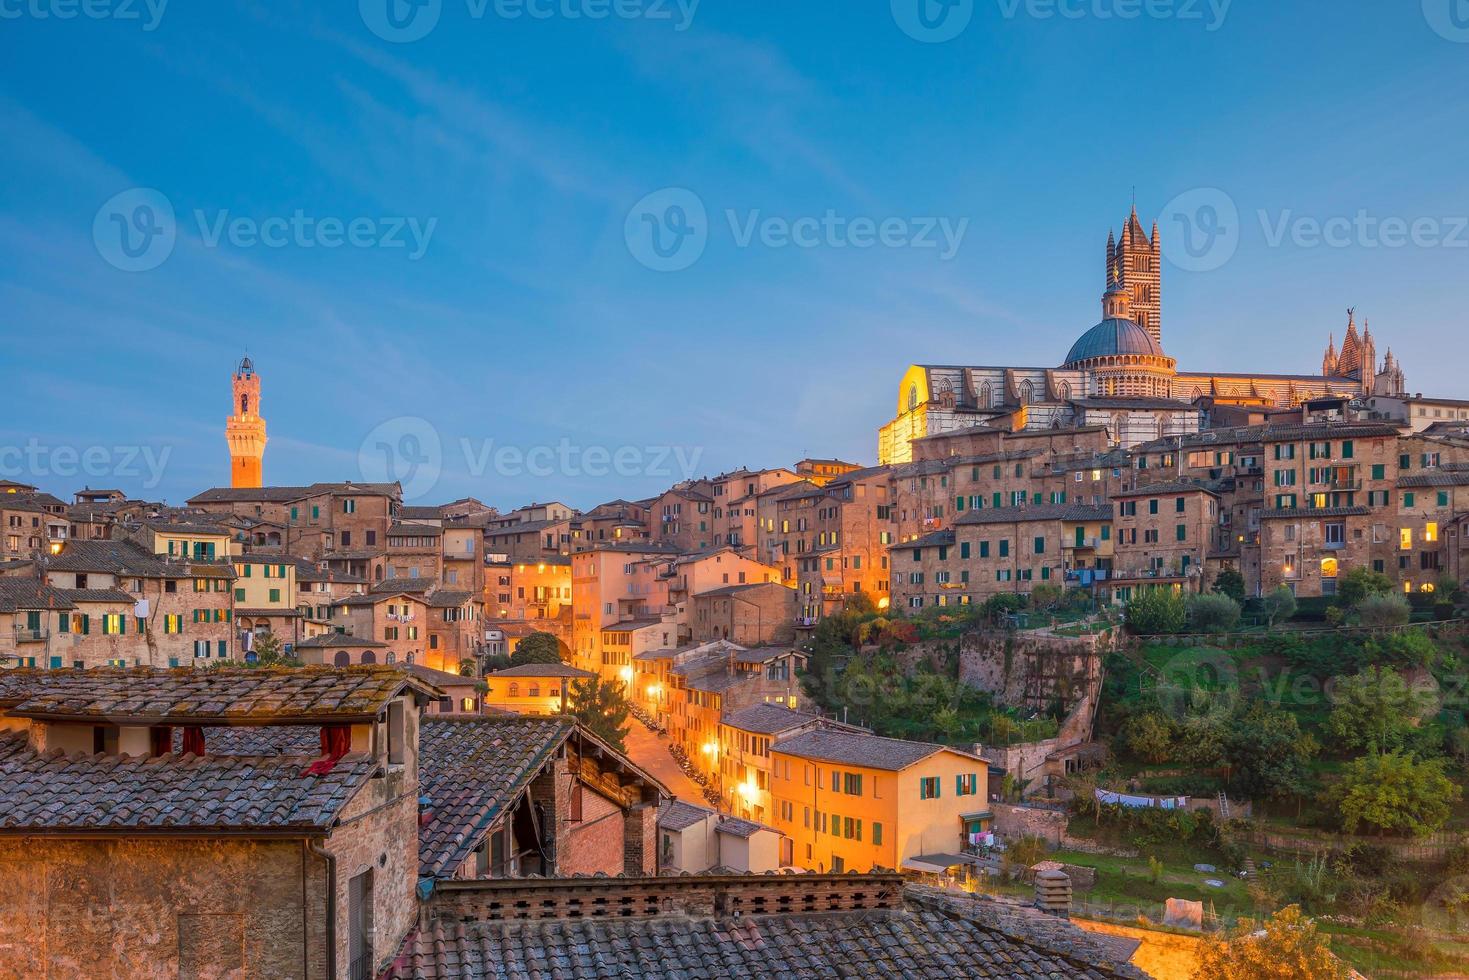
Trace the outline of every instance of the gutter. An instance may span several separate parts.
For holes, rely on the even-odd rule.
[[[307,850],[325,860],[327,885],[326,904],[326,930],[327,976],[333,978],[337,977],[336,962],[337,947],[336,940],[336,902],[337,890],[336,859],[333,854],[320,847],[317,841],[313,840],[307,842]]]

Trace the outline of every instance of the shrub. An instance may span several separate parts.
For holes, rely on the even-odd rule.
[[[1149,590],[1141,593],[1128,602],[1126,609],[1126,620],[1132,630],[1141,635],[1156,635],[1182,632],[1187,623],[1187,610],[1182,597],[1171,590],[1164,588]]]
[[[1262,599],[1262,609],[1267,619],[1268,624],[1273,627],[1277,621],[1288,619],[1295,614],[1297,604],[1295,594],[1287,587],[1282,585]]]
[[[1158,764],[1170,760],[1173,750],[1173,733],[1171,721],[1159,712],[1148,712],[1131,719],[1126,725],[1125,740],[1130,752],[1135,756],[1151,764]]]
[[[1212,585],[1212,592],[1232,598],[1238,604],[1245,599],[1246,585],[1244,577],[1238,570],[1231,568],[1223,568],[1216,576]]]
[[[1393,582],[1385,574],[1374,571],[1366,567],[1360,566],[1347,571],[1338,581],[1338,601],[1347,608],[1352,608],[1369,596],[1390,594],[1394,591]]]
[[[1238,623],[1241,613],[1241,607],[1234,599],[1222,594],[1202,594],[1191,597],[1187,604],[1187,613],[1190,626],[1195,632],[1214,633],[1225,633],[1233,629]]]
[[[1395,594],[1386,595],[1370,595],[1358,602],[1355,608],[1362,625],[1371,628],[1379,628],[1406,625],[1411,617],[1411,606],[1402,596]]]

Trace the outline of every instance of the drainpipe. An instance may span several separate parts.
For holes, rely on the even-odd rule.
[[[327,891],[326,898],[326,929],[327,975],[332,978],[336,978],[336,894],[337,888],[335,856],[321,847],[317,841],[311,839],[306,846],[309,852],[323,858],[326,864]]]

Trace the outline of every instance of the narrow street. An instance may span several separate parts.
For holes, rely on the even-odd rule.
[[[669,741],[665,738],[660,738],[636,718],[629,718],[629,728],[626,738],[627,754],[632,761],[658,779],[680,800],[700,806],[706,805],[702,789],[685,775],[668,750]]]

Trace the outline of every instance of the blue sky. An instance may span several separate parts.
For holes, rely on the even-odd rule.
[[[1411,389],[1460,396],[1469,248],[1462,93],[1469,89],[1469,11],[1462,0],[1306,4],[1237,0],[958,0],[947,21],[925,0],[944,42],[916,27],[914,0],[846,3],[746,0],[438,0],[432,30],[416,41],[385,40],[384,1],[170,3],[94,0],[99,17],[67,17],[77,0],[0,1],[0,324],[7,354],[0,403],[0,474],[66,494],[86,482],[176,502],[229,478],[222,433],[231,367],[247,348],[263,376],[269,483],[377,477],[383,445],[422,501],[472,494],[500,506],[553,497],[578,505],[653,493],[687,471],[788,464],[805,454],[873,461],[877,427],[892,415],[900,372],[913,361],[1052,365],[1098,316],[1105,234],[1125,218],[1133,186],[1145,224],[1159,216],[1175,262],[1164,266],[1164,345],[1185,369],[1311,371],[1353,305],[1405,364]],[[171,249],[156,267],[126,272],[112,218],[161,201],[173,210]],[[699,246],[662,272],[637,229],[690,201],[703,210]],[[1190,256],[1179,220],[1221,200],[1239,213],[1218,249]],[[357,242],[328,247],[332,224],[356,222]],[[1335,222],[1331,245],[1314,237],[1311,222]]]

